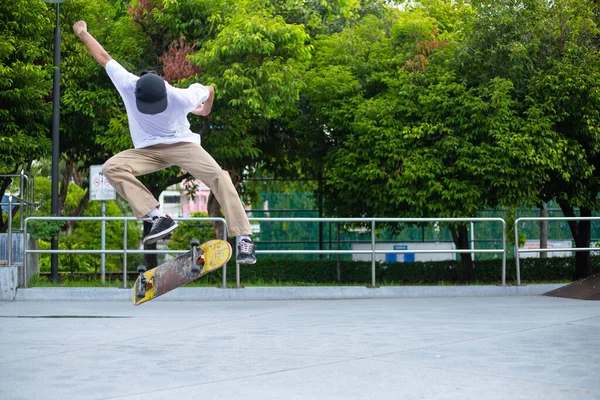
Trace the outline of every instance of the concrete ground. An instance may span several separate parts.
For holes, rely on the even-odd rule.
[[[0,400],[28,399],[220,399],[478,399],[600,399],[600,302],[534,296],[313,300],[211,301],[154,301],[134,308],[129,301],[17,301],[0,303]]]

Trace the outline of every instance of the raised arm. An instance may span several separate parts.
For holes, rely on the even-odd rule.
[[[104,67],[112,59],[110,56],[98,42],[87,30],[87,25],[85,21],[77,21],[73,26],[74,32],[86,46],[89,50],[91,54],[96,60],[99,63]]]
[[[209,96],[207,100],[196,107],[197,108],[192,111],[192,114],[203,116],[208,116],[212,109],[212,107],[214,100],[214,87],[212,86],[206,86],[209,92]]]

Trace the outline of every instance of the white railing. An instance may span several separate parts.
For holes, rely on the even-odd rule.
[[[515,220],[514,224],[515,246],[515,259],[516,267],[517,285],[521,285],[520,268],[519,253],[533,253],[548,252],[575,251],[573,252],[582,251],[597,251],[600,249],[591,247],[579,248],[553,248],[523,249],[519,249],[518,223],[525,221],[591,221],[600,220],[600,217],[523,217]]]
[[[13,239],[13,232],[22,232],[24,228],[24,221],[32,212],[34,204],[34,180],[30,173],[22,170],[20,174],[4,174],[0,175],[0,178],[19,178],[19,195],[17,196],[10,194],[7,197],[7,202],[3,202],[0,198],[0,207],[7,207],[7,221],[8,225],[7,232],[7,262],[10,267],[13,263],[12,251]],[[20,224],[20,228],[13,228],[12,224],[13,214],[13,207],[17,207],[21,215]],[[26,241],[26,235],[24,235],[24,241]]]
[[[432,253],[502,253],[502,286],[506,285],[506,222],[501,218],[270,218],[248,218],[252,222],[313,222],[370,223],[371,229],[371,250],[256,250],[256,254],[370,254],[372,263],[371,274],[371,287],[376,288],[376,265],[375,258],[376,254]],[[502,225],[502,249],[425,249],[419,250],[415,249],[399,250],[383,249],[379,251],[376,247],[376,223],[432,223],[434,222],[466,222],[470,223],[479,222],[496,222]],[[24,248],[24,264],[22,274],[24,285],[27,286],[26,265],[27,254],[33,253],[42,254],[123,254],[124,258],[123,267],[123,284],[126,288],[127,280],[127,254],[164,254],[168,253],[179,254],[187,252],[187,250],[129,250],[127,244],[127,221],[141,221],[133,217],[30,217],[25,220],[25,237],[27,233],[27,225],[29,221],[37,220],[50,221],[124,221],[123,249],[111,250],[102,249],[58,250],[36,250]],[[221,221],[224,225],[224,239],[227,239],[227,224],[223,218],[205,218],[201,217],[195,218],[174,218],[174,220],[191,221]],[[236,286],[240,288],[240,266],[236,262]],[[222,287],[226,288],[226,266],[224,266]],[[103,268],[100,277],[104,276]]]
[[[371,254],[371,260],[372,264],[371,273],[371,287],[376,287],[376,269],[375,254],[382,254],[427,253],[502,253],[502,285],[506,285],[506,222],[501,218],[292,218],[280,218],[259,217],[248,219],[252,222],[334,222],[370,223],[371,227],[371,250],[256,250],[256,254]],[[421,223],[444,222],[497,222],[502,224],[502,249],[441,249],[437,250],[431,249],[418,250],[414,249],[398,250],[392,250],[388,249],[380,250],[376,250],[376,223]],[[239,264],[236,264],[236,285],[240,288],[240,275]]]
[[[108,250],[104,248],[99,249],[57,250],[49,250],[27,249],[27,240],[25,240],[23,266],[21,273],[23,286],[27,287],[28,280],[27,273],[27,254],[123,254],[123,288],[127,287],[127,254],[183,254],[190,250],[139,250],[128,249],[127,237],[128,227],[128,221],[150,221],[150,219],[138,219],[134,217],[61,217],[30,217],[25,220],[24,229],[24,236],[27,237],[27,228],[29,221],[100,221],[123,221],[123,249]],[[220,221],[223,225],[223,239],[227,240],[227,224],[224,218],[200,217],[188,217],[184,218],[172,218],[176,221],[194,221],[205,222]],[[224,264],[222,284],[225,289],[226,286],[226,270],[227,265]],[[105,274],[104,265],[101,265],[101,282],[104,283],[104,278]],[[104,243],[103,239],[100,243]]]

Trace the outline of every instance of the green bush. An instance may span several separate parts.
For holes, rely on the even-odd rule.
[[[370,285],[372,265],[367,261],[341,261],[339,264],[341,280],[337,279],[337,260],[317,260],[283,259],[272,257],[259,257],[255,265],[242,265],[240,273],[241,284],[254,286],[283,284],[299,286],[320,285]],[[460,284],[462,275],[460,261],[440,261],[438,262],[391,263],[376,263],[376,284],[381,286],[390,285],[417,285]],[[575,266],[573,257],[540,259],[534,258],[521,259],[521,284],[545,282],[572,282]],[[502,275],[501,260],[484,260],[475,262],[476,270],[476,284],[488,285],[501,283]],[[222,286],[222,268],[195,281],[192,285],[213,286],[218,287]],[[79,272],[85,269],[81,266],[76,270],[67,270],[72,274],[64,276],[75,281],[97,280],[97,274],[87,274]],[[506,284],[516,284],[516,268],[514,259],[508,259],[506,267]],[[227,286],[235,286],[235,264],[233,260],[228,263]],[[600,273],[600,257],[592,257],[593,273]],[[133,270],[135,263],[129,263],[129,280],[138,276]],[[121,274],[114,275],[119,286]]]
[[[341,279],[337,281],[337,260],[302,260],[259,257],[256,264],[241,266],[241,282],[267,282],[271,283],[284,282],[293,282],[299,284],[371,284],[372,263],[367,261],[343,261],[339,262]],[[460,261],[439,261],[437,262],[390,263],[376,262],[375,267],[377,284],[422,284],[461,283],[462,269]],[[544,259],[528,258],[520,260],[521,283],[569,281],[573,279],[575,264],[573,257],[558,258],[558,257]],[[475,261],[476,275],[476,284],[499,284],[502,280],[502,260]],[[508,259],[506,265],[506,283],[516,283],[516,267],[514,259]],[[600,273],[600,257],[592,257],[593,273]],[[234,264],[230,263],[230,268],[227,274],[228,284],[235,281]],[[214,282],[220,283],[222,275],[213,273]]]

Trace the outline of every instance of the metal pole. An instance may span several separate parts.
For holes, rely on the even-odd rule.
[[[123,288],[127,288],[127,260],[128,238],[128,225],[127,220],[124,220],[124,224],[123,245]]]
[[[503,248],[502,257],[502,286],[506,286],[506,249],[507,251],[506,244],[506,223],[503,219],[502,222],[502,250]]]
[[[516,220],[514,226],[515,246],[515,259],[516,269],[517,281],[517,285],[521,286],[520,277],[520,271],[519,254],[519,250],[518,229],[518,220]]]
[[[51,176],[52,180],[51,187],[51,213],[56,216],[58,215],[58,191],[59,169],[59,130],[60,108],[60,40],[61,38],[59,20],[60,8],[60,3],[56,3],[56,22],[54,36],[54,65],[53,88],[53,105],[52,128],[52,165]],[[51,254],[51,278],[55,283],[60,281],[58,273],[58,254]],[[51,249],[58,250],[58,233],[51,238]]]
[[[474,244],[474,224],[471,220],[470,225],[470,241],[471,249],[475,249]],[[475,253],[471,253],[472,261],[475,261]]]
[[[236,256],[236,284],[239,289],[240,286],[240,276],[239,265],[237,262],[237,241],[236,243],[236,248],[234,252],[235,252]],[[226,287],[226,282],[227,264],[225,264],[222,268],[222,287],[224,290],[227,286]],[[222,219],[223,227],[223,240],[227,241],[228,237],[228,228],[226,220]]]
[[[102,200],[101,205],[101,214],[102,218],[101,225],[101,250],[105,250],[106,226],[106,220],[104,219],[106,216],[106,202]],[[101,253],[101,284],[105,286],[105,257],[106,257],[105,253]]]
[[[28,240],[24,240],[23,261],[23,269],[20,276],[22,280],[22,286],[26,288],[28,287],[27,276],[26,272],[27,268],[27,258],[28,254],[27,250],[28,246]],[[25,238],[27,238],[28,234],[27,233],[27,224],[28,220],[26,219],[24,223],[23,233]]]
[[[35,182],[32,177],[32,179],[27,181],[30,183],[30,196],[29,198],[31,203],[29,213],[31,214],[28,216],[31,216],[32,211],[33,213],[33,208],[35,200]]]
[[[27,174],[23,175],[26,179],[26,186],[27,196],[25,197],[26,201],[26,214],[21,219],[21,230],[25,229],[24,228],[24,223],[25,219],[31,216],[34,200],[34,182],[32,178],[30,181],[30,176]]]
[[[375,224],[376,224],[375,220],[372,220],[371,225],[372,232],[371,234],[372,256],[371,254],[372,260],[372,288],[376,288],[376,276],[375,255],[376,244],[375,233]]]
[[[9,194],[8,199],[8,239],[8,244],[7,255],[8,267],[12,266],[12,200],[13,196]]]
[[[240,265],[237,261],[239,239],[239,238],[240,237],[235,237],[235,253],[234,251],[236,258],[236,288],[240,288],[241,287],[240,282]],[[226,281],[225,274],[226,270],[224,268],[223,274],[223,288],[227,287],[226,286]],[[225,268],[226,266],[223,267]]]
[[[24,193],[25,189],[25,178],[24,169],[22,169],[20,175],[21,173],[20,184],[20,190],[19,194],[20,200],[20,206],[19,210],[21,214],[20,219],[20,227],[19,227],[22,232],[23,228],[23,222],[24,220],[27,216],[27,197]],[[25,203],[25,209],[24,211],[23,205]]]

